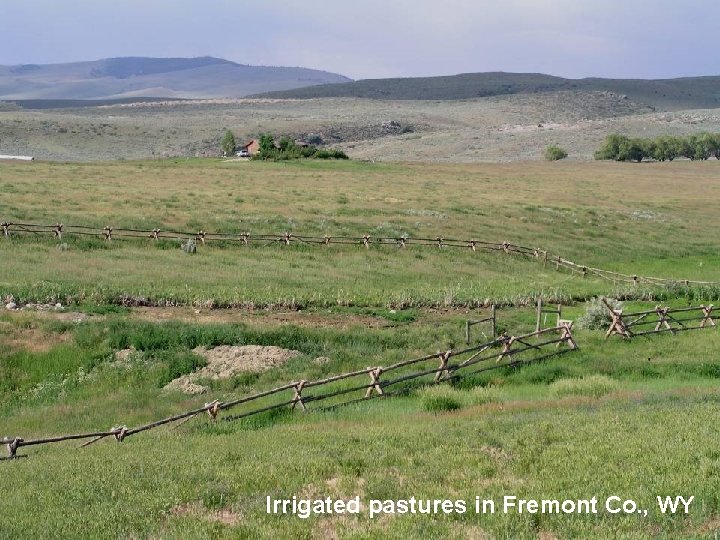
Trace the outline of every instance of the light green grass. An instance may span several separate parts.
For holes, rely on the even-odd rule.
[[[717,436],[718,329],[679,334],[605,340],[603,330],[574,332],[581,349],[541,363],[498,369],[434,388],[408,387],[407,395],[323,410],[339,401],[308,402],[309,414],[284,410],[233,422],[198,417],[177,429],[163,428],[117,443],[106,440],[80,451],[71,443],[22,449],[30,457],[0,464],[4,496],[0,497],[0,537],[173,538],[711,538],[720,523]],[[620,292],[636,299],[651,293],[660,300],[626,302],[627,311],[661,302],[681,306],[717,298],[717,289],[617,290],[611,283],[567,275],[506,254],[429,249],[206,246],[195,256],[143,242],[68,241],[68,251],[58,251],[52,241],[25,237],[0,242],[0,296],[61,302],[89,316],[79,324],[74,313],[51,315],[0,311],[0,436],[34,437],[139,424],[203,405],[213,399],[227,400],[291,381],[307,380],[464,346],[464,322],[487,314],[487,309],[463,309],[493,301],[525,307],[498,310],[498,329],[518,336],[535,328],[534,298],[564,301]],[[93,225],[183,227],[231,231],[288,229],[316,234],[421,234],[435,231],[547,247],[582,263],[638,274],[718,280],[717,242],[707,232],[717,225],[718,178],[711,164],[672,164],[671,168],[578,163],[485,165],[251,164],[243,169],[208,161],[145,163],[0,165],[0,219],[89,220]],[[649,517],[522,515],[301,519],[265,515],[264,497],[463,498],[500,498],[506,494],[536,498],[628,497],[649,508]],[[161,390],[167,380],[202,365],[192,348],[221,344],[277,345],[302,353],[281,367],[222,381],[204,381],[209,392],[195,397]],[[654,505],[656,495],[696,496],[689,516],[661,516]],[[182,311],[185,322],[155,322],[154,317],[180,317],[181,310],[125,310],[113,304],[123,300],[201,306]],[[273,310],[224,313],[206,309],[223,305],[296,309],[284,321]],[[451,412],[426,405],[429,396],[446,396],[460,406]],[[563,318],[577,319],[586,310],[582,302],[563,306]],[[114,352],[131,346],[137,351],[125,365],[114,362]],[[482,328],[474,328],[476,342],[483,341]]]
[[[213,424],[203,416],[174,431],[166,428],[117,443],[105,441],[80,451],[72,443],[22,450],[31,457],[1,464],[4,482],[13,486],[0,501],[2,535],[56,536],[221,538],[326,537],[464,538],[485,534],[491,537],[535,538],[542,532],[562,537],[703,538],[720,512],[715,471],[718,465],[717,438],[713,433],[718,399],[715,351],[720,337],[715,329],[694,334],[604,342],[599,332],[578,332],[582,351],[540,364],[499,371],[452,388],[443,386],[398,398],[362,403],[326,412],[273,414],[238,422]],[[2,387],[2,433],[28,437],[127,423],[131,425],[200,404],[211,396],[189,398],[159,391],[164,350],[183,351],[198,344],[239,343],[271,343],[303,351],[301,359],[233,388],[219,386],[211,394],[223,399],[299,377],[311,378],[373,363],[386,363],[438,343],[451,344],[462,332],[461,318],[427,318],[385,330],[272,328],[260,322],[252,326],[143,323],[121,314],[102,321],[70,325],[23,317],[4,317],[5,326],[28,331],[28,321],[47,333],[70,332],[71,340],[42,353],[2,353],[3,380],[23,381],[24,387]],[[297,496],[394,499],[411,497],[473,500],[475,495],[500,501],[505,494],[537,498],[603,498],[617,493],[649,507],[650,516],[545,516],[515,515],[336,519],[267,516],[263,498]],[[617,381],[608,395],[556,397],[557,380],[586,377],[596,372]],[[689,516],[663,517],[654,504],[656,495],[693,494],[698,502]],[[463,406],[456,412],[423,412],[425,395],[435,392],[457,397]],[[110,365],[111,350],[136,345],[142,358],[128,368]],[[531,310],[507,316],[508,323],[521,328],[532,320]],[[53,389],[37,395],[24,389],[57,380],[60,372],[65,374]],[[222,510],[233,518],[229,525],[214,521]],[[331,360],[318,366],[311,359],[321,353]]]
[[[542,163],[470,165],[417,165],[356,163],[248,163],[242,167],[210,160],[125,163],[0,165],[0,189],[10,195],[0,200],[0,218],[10,221],[64,222],[103,226],[267,233],[291,232],[319,235],[419,236],[509,241],[550,250],[583,264],[643,275],[683,279],[719,280],[717,243],[710,232],[720,223],[714,204],[720,194],[715,163],[680,163],[667,167],[596,163],[550,165]],[[68,251],[55,250],[55,242],[24,234],[0,245],[5,270],[0,278],[0,295],[14,294],[19,299],[103,304],[129,295],[169,304],[303,307],[341,305],[374,306],[465,306],[487,302],[522,304],[540,295],[552,300],[580,299],[613,292],[613,284],[593,278],[583,279],[504,254],[414,247],[402,250],[389,246],[366,250],[350,246],[207,246],[191,257],[166,242],[156,247],[149,241],[117,241],[110,247],[97,240],[67,238]],[[718,289],[705,294],[708,300],[718,297]]]

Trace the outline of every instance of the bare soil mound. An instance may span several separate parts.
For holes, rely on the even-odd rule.
[[[302,354],[298,351],[285,349],[273,346],[245,345],[247,346],[220,346],[210,349],[199,347],[192,351],[207,359],[207,365],[198,371],[175,379],[165,386],[165,390],[177,390],[191,394],[204,393],[208,389],[196,382],[203,379],[227,379],[244,372],[258,373],[282,365],[292,358]]]

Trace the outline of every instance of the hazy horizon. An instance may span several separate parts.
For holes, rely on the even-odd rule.
[[[712,53],[719,41],[712,10],[715,5],[708,0],[692,0],[683,3],[643,0],[608,0],[600,6],[568,0],[508,0],[503,2],[447,0],[440,5],[426,0],[367,1],[361,4],[347,4],[325,0],[307,0],[301,4],[284,6],[214,0],[212,7],[187,0],[127,0],[120,5],[108,0],[78,0],[67,6],[50,0],[28,0],[19,5],[3,6],[4,15],[0,22],[0,65],[49,64],[132,56],[160,58],[214,56],[242,64],[274,66],[299,66],[339,73],[354,79],[446,75],[494,71],[548,74],[570,78],[599,77],[649,79],[720,75],[720,61]]]

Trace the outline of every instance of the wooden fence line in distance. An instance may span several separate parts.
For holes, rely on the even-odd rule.
[[[605,335],[606,339],[613,335],[618,335],[626,339],[630,339],[637,336],[666,332],[677,333],[675,332],[716,327],[716,323],[713,317],[714,306],[711,304],[707,306],[701,305],[696,307],[676,308],[657,306],[651,310],[626,313],[621,309],[613,309],[604,297],[602,301],[610,313],[612,321]],[[691,316],[681,315],[676,317],[675,314],[686,314]],[[700,322],[696,325],[686,324]],[[653,327],[649,330],[643,327]],[[640,327],[640,331],[633,330]],[[692,314],[697,311],[697,315]]]
[[[364,246],[367,250],[373,245],[392,245],[402,248],[412,245],[452,248],[469,249],[473,252],[482,249],[520,255],[542,261],[544,267],[551,263],[558,271],[563,269],[584,277],[591,275],[616,283],[625,283],[637,286],[643,283],[653,286],[666,286],[674,284],[693,285],[720,285],[717,281],[682,280],[625,274],[579,264],[539,248],[533,248],[506,242],[492,242],[474,239],[457,239],[440,236],[423,238],[404,236],[400,237],[344,236],[311,236],[285,232],[281,234],[258,234],[247,232],[234,234],[228,233],[212,233],[201,229],[195,232],[154,229],[115,228],[109,225],[102,228],[84,225],[67,225],[56,223],[51,225],[3,221],[0,225],[3,237],[10,238],[12,233],[31,234],[40,235],[49,234],[61,241],[64,234],[79,236],[89,236],[111,241],[115,239],[150,239],[156,242],[163,239],[180,241],[191,239],[204,246],[209,241],[237,242],[244,246],[255,242],[264,245],[280,244],[287,245],[294,243],[313,245],[339,244]]]
[[[339,406],[353,402],[391,395],[411,388],[406,384],[414,381],[424,384],[434,384],[454,380],[484,371],[520,365],[553,357],[578,348],[569,326],[550,328],[518,336],[503,335],[491,341],[458,350],[449,350],[397,362],[387,366],[374,366],[313,381],[297,381],[227,402],[215,400],[201,407],[132,428],[122,425],[113,426],[110,430],[56,436],[27,440],[21,437],[3,437],[2,442],[8,449],[8,459],[19,457],[17,453],[20,448],[77,440],[84,441],[80,449],[110,437],[120,442],[134,435],[170,424],[180,425],[204,413],[215,421],[221,413],[251,403],[251,408],[223,418],[224,421],[231,421],[286,407],[307,411],[309,404],[360,392],[362,396],[338,402],[330,406]],[[525,353],[540,351],[540,357],[519,358]],[[279,400],[268,404],[262,400],[277,396]],[[399,388],[394,392],[385,392],[390,387]],[[322,388],[324,392],[313,392],[313,389]],[[532,343],[531,338],[542,340]],[[554,344],[554,349],[546,350]],[[493,350],[501,347],[501,351]]]

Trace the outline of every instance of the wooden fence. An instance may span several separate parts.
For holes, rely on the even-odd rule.
[[[133,428],[118,424],[107,430],[31,439],[19,437],[4,437],[1,443],[7,446],[8,456],[0,459],[14,459],[21,448],[76,440],[82,442],[81,449],[109,437],[121,442],[131,436],[169,424],[181,425],[193,418],[207,414],[213,420],[232,421],[279,409],[310,410],[312,405],[325,402],[324,408],[335,407],[365,400],[405,393],[419,386],[457,380],[491,370],[512,367],[540,361],[578,349],[569,325],[516,336],[503,335],[491,341],[458,350],[449,350],[402,361],[386,366],[374,366],[313,381],[300,380],[261,392],[225,402],[215,400],[197,408]],[[221,417],[221,413],[232,409],[234,414]]]
[[[626,313],[622,310],[614,309],[605,299],[601,299],[609,311],[612,319],[610,326],[606,333],[606,339],[613,335],[618,335],[626,339],[644,335],[666,332],[675,333],[683,331],[715,327],[716,323],[713,319],[714,306],[712,304],[707,306],[703,305],[696,307],[673,308],[658,306],[651,310]]]
[[[202,229],[195,232],[154,229],[116,228],[110,225],[102,228],[84,225],[65,225],[59,222],[51,225],[4,221],[0,225],[3,237],[7,239],[16,234],[43,236],[50,235],[61,241],[65,235],[99,238],[109,242],[120,239],[148,239],[152,241],[167,240],[183,241],[189,239],[202,246],[212,241],[235,243],[246,246],[253,244],[265,246],[274,244],[289,245],[293,244],[322,245],[341,244],[362,246],[368,250],[373,246],[395,246],[402,249],[412,245],[470,250],[474,252],[480,250],[499,251],[509,254],[524,256],[540,261],[545,266],[553,266],[558,270],[562,269],[583,277],[590,275],[616,283],[625,283],[637,286],[644,284],[653,286],[684,285],[720,285],[718,281],[702,281],[651,277],[626,274],[579,264],[539,248],[524,246],[508,242],[496,242],[473,239],[462,239],[446,238],[442,236],[419,238],[405,236],[399,237],[349,236],[319,236],[303,235],[287,232],[279,234],[233,233],[212,233]]]

